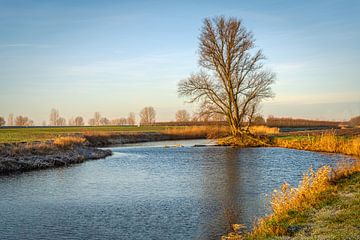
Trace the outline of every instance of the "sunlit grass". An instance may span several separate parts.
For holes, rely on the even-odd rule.
[[[289,148],[293,148],[303,150],[318,151],[334,153],[341,153],[349,155],[360,156],[360,136],[346,138],[342,137],[336,136],[334,132],[330,131],[318,136],[299,137],[283,138],[275,138],[275,145],[281,147]]]
[[[166,134],[182,136],[196,137],[197,136],[199,137],[216,138],[230,135],[229,128],[225,126],[218,126],[212,125],[210,126],[193,126],[175,127],[167,128],[161,132]]]
[[[73,136],[65,136],[63,137],[58,137],[54,139],[53,144],[58,147],[62,148],[66,148],[71,147],[77,145],[83,144],[87,140],[83,137]]]
[[[280,129],[276,127],[269,127],[261,125],[259,126],[251,126],[249,130],[251,133],[256,134],[262,135],[271,134],[276,134],[280,132]]]
[[[252,232],[246,233],[238,233],[235,231],[222,238],[231,240],[244,239],[273,239],[277,236],[292,235],[289,232],[289,226],[300,226],[309,224],[309,216],[315,212],[320,211],[314,209],[321,209],[336,202],[341,193],[338,193],[338,182],[349,177],[360,173],[360,159],[353,162],[342,161],[333,169],[328,166],[324,166],[320,168],[315,172],[310,168],[305,174],[297,187],[292,187],[285,182],[280,189],[275,189],[271,195],[269,205],[272,211],[271,214],[259,220],[255,225]],[[347,207],[359,211],[359,201],[354,198],[354,194],[359,194],[358,188],[354,193],[347,193],[345,196],[349,202],[344,205],[338,206],[334,209],[345,208],[343,213],[345,218],[353,216],[353,212],[345,211]],[[331,235],[336,235],[337,230],[332,224],[328,224],[329,229],[324,229]],[[345,226],[343,227],[351,229],[352,225],[356,223],[350,219],[348,221],[351,226]],[[354,184],[359,184],[359,179]],[[313,228],[319,228],[319,225]]]
[[[98,132],[105,133],[109,132],[113,133],[130,132],[158,132],[164,130],[167,126],[139,126],[141,127],[133,126],[103,126],[93,127],[85,126],[83,127],[55,127],[33,128],[0,128],[0,143],[23,142],[42,141],[55,139],[57,137],[73,135],[81,135],[85,133],[94,133],[94,134]]]

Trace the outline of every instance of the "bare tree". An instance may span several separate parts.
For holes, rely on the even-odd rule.
[[[92,118],[88,120],[88,125],[93,126],[95,126],[95,120],[96,119]]]
[[[77,126],[84,126],[84,120],[81,116],[77,116],[74,120],[74,125]]]
[[[75,124],[74,118],[73,117],[69,119],[68,120],[68,126],[74,126]]]
[[[18,116],[15,119],[15,125],[18,126],[31,126],[33,125],[33,121],[31,120],[27,117],[21,116],[22,115]]]
[[[140,113],[140,124],[151,124],[155,123],[156,113],[153,107],[149,106],[144,108],[143,108]]]
[[[135,113],[131,112],[130,112],[127,119],[127,124],[130,125],[135,125],[136,121],[135,117]]]
[[[60,126],[58,125],[59,121],[60,115],[58,110],[56,109],[51,109],[49,123],[50,126]]]
[[[184,110],[178,110],[176,113],[175,117],[177,122],[186,122],[190,120],[190,115],[187,111],[183,109]]]
[[[90,119],[89,118],[88,124],[91,126],[99,126],[101,123],[100,124],[101,116],[100,112],[95,112],[94,115],[94,117]]]
[[[66,126],[66,119],[62,117],[59,117],[57,120],[55,127],[56,126]]]
[[[269,98],[273,96],[271,86],[275,79],[275,74],[270,71],[264,70],[263,61],[265,58],[261,51],[255,49],[255,41],[252,34],[242,24],[240,20],[232,18],[217,17],[213,19],[205,19],[200,37],[199,52],[200,56],[199,60],[199,64],[202,69],[199,73],[193,74],[187,79],[180,81],[178,88],[179,95],[189,97],[191,102],[200,102],[204,112],[217,113],[225,116],[231,129],[233,135],[243,135],[242,123],[247,120],[253,108],[256,109],[256,105],[263,99]]]
[[[9,114],[7,124],[9,126],[14,126],[14,116],[11,112],[11,114]]]
[[[105,117],[101,117],[103,118],[100,118],[99,123],[99,125],[109,125],[110,124],[110,120]]]
[[[0,116],[0,127],[5,125],[6,122],[5,122],[4,118]]]
[[[101,114],[99,112],[95,112],[94,115],[94,124],[95,126],[99,126],[100,124]]]

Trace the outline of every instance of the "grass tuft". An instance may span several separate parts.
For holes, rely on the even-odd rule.
[[[72,147],[78,145],[80,145],[86,142],[86,139],[82,137],[72,136],[68,136],[64,137],[59,137],[54,139],[53,144],[58,147],[61,148],[67,148]]]

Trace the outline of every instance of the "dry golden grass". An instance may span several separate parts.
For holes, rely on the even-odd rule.
[[[181,136],[196,137],[200,137],[215,138],[227,136],[229,135],[229,128],[225,126],[188,126],[184,127],[168,128],[161,132],[167,134]]]
[[[283,184],[280,189],[277,189],[272,193],[270,201],[270,206],[272,210],[272,214],[259,220],[254,227],[253,231],[242,236],[240,234],[232,233],[224,237],[223,239],[233,240],[238,239],[264,239],[268,237],[285,235],[287,232],[287,228],[285,222],[289,220],[292,212],[296,212],[303,211],[317,204],[321,199],[322,193],[331,190],[334,182],[360,172],[360,160],[355,160],[354,162],[342,161],[333,169],[328,166],[324,166],[320,168],[315,172],[310,168],[304,175],[302,179],[299,183],[298,187],[290,187],[290,185],[286,183]]]
[[[276,134],[280,132],[279,128],[275,127],[269,127],[261,125],[259,126],[251,126],[249,130],[252,134],[263,135],[272,134]]]
[[[86,140],[86,139],[82,137],[74,136],[68,136],[64,137],[59,137],[54,139],[53,144],[58,147],[63,148],[71,147],[72,146],[81,144],[87,141]]]
[[[345,138],[337,137],[334,132],[330,131],[323,134],[319,136],[309,136],[306,138],[297,138],[285,139],[281,138],[275,139],[275,145],[280,147],[300,149],[303,150],[318,151],[334,153],[341,153],[356,156],[360,156],[360,136],[353,137],[349,138]]]

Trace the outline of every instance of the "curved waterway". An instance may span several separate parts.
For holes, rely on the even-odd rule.
[[[335,165],[335,161],[346,157],[339,155],[318,153],[279,148],[253,148],[239,149],[228,147],[202,146],[209,143],[206,139],[135,144],[111,148],[114,154],[106,159],[86,162],[68,167],[29,172],[21,174],[0,177],[0,239],[177,239],[216,239],[228,229],[229,221],[246,224],[250,228],[256,218],[268,212],[266,206],[266,195],[285,181],[293,185],[297,184],[303,173],[312,165],[315,169],[325,164]]]

